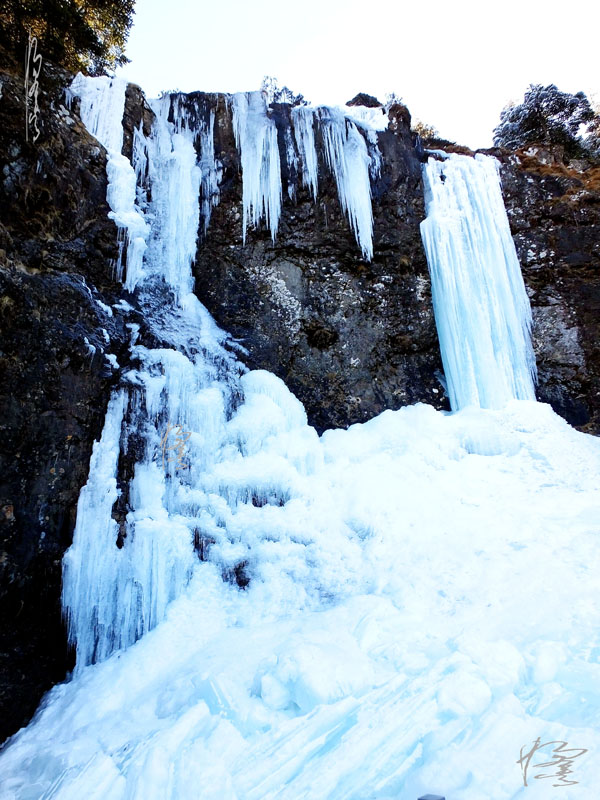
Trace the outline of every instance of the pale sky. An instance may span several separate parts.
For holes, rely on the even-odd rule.
[[[600,100],[600,61],[598,56],[599,0],[546,0],[504,0],[499,4],[473,0],[411,2],[384,0],[300,0],[294,4],[272,0],[137,0],[134,22],[126,52],[132,62],[118,73],[141,85],[149,97],[170,89],[232,92],[259,88],[264,75],[271,75],[315,104],[342,104],[361,91],[377,96],[383,103],[387,91],[400,95],[415,118],[436,126],[442,136],[473,147],[488,147],[502,107],[510,100],[520,101],[529,83],[554,83],[565,92],[585,91],[592,99]]]

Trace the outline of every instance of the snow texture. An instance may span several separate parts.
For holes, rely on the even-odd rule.
[[[121,800],[146,797],[163,800],[275,798],[323,800],[416,797],[429,791],[457,800],[513,800],[523,793],[518,751],[540,736],[542,741],[560,740],[589,751],[572,765],[577,786],[550,789],[557,800],[594,796],[600,740],[600,644],[596,621],[600,610],[597,590],[600,442],[572,430],[545,405],[513,400],[502,410],[467,409],[449,416],[422,405],[386,412],[370,422],[318,436],[306,424],[301,405],[272,374],[250,372],[241,379],[245,401],[224,425],[218,458],[201,480],[177,491],[187,502],[184,519],[201,530],[203,560],[192,558],[192,580],[168,609],[166,619],[132,646],[52,690],[35,722],[13,739],[0,757],[0,796],[9,800],[31,798]],[[530,770],[527,797],[547,800],[551,780],[535,780]],[[250,582],[244,591],[222,579],[243,562]],[[175,515],[154,520],[166,537],[178,535]],[[146,496],[148,515],[160,499]]]

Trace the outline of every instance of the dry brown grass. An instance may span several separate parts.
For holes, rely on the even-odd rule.
[[[527,172],[538,176],[556,178],[568,182],[562,195],[554,198],[550,201],[553,205],[564,201],[572,205],[580,205],[591,202],[600,202],[600,166],[591,166],[583,170],[577,169],[573,166],[558,162],[550,164],[544,164],[534,156],[526,155],[521,149],[517,154],[522,168]]]

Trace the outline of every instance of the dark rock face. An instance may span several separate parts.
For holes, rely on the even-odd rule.
[[[380,177],[372,182],[374,225],[374,260],[364,260],[338,199],[335,181],[324,161],[323,149],[317,137],[319,164],[319,193],[316,201],[287,171],[284,145],[287,107],[272,107],[279,133],[283,181],[283,211],[275,244],[268,229],[248,230],[245,246],[242,242],[241,174],[229,115],[223,102],[212,96],[215,113],[215,154],[223,165],[220,204],[214,209],[206,238],[199,246],[195,269],[196,293],[222,327],[236,337],[248,352],[243,358],[250,368],[265,368],[280,376],[306,406],[310,423],[320,430],[367,420],[379,412],[421,400],[445,408],[444,392],[436,376],[441,367],[426,264],[418,226],[424,215],[419,162],[403,107],[397,106],[392,128],[378,135],[383,164]]]
[[[141,129],[145,137],[150,135],[154,115],[147,102],[142,90],[136,85],[128,83],[126,91],[125,104],[123,122],[123,144],[122,153],[132,161],[134,130]]]
[[[102,307],[114,302],[121,289],[112,281],[111,264],[117,253],[115,225],[107,218],[105,152],[85,130],[81,122],[64,107],[62,90],[71,77],[46,64],[40,80],[40,137],[36,143],[25,141],[23,75],[1,72],[0,125],[0,389],[2,409],[0,449],[0,742],[28,721],[44,692],[64,676],[70,664],[60,609],[61,557],[71,541],[80,487],[86,482],[92,443],[101,433],[108,396],[118,376],[102,352],[113,353],[121,364],[128,354],[128,333],[119,314]]]
[[[362,106],[374,108],[377,107],[381,107],[382,105],[375,97],[365,93],[360,93],[346,103],[349,106]]]
[[[532,307],[534,326],[533,332],[539,379],[537,395],[539,400],[550,403],[555,410],[574,426],[590,433],[600,434],[600,168],[576,161],[566,165],[559,149],[532,148],[515,154],[494,150],[502,163],[501,174],[506,206]]]

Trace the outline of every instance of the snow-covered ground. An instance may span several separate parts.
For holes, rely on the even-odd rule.
[[[386,413],[367,423],[318,435],[306,425],[301,406],[275,377],[259,372],[242,377],[247,400],[228,423],[227,436],[244,450],[224,448],[206,480],[245,487],[261,476],[271,502],[221,504],[227,532],[214,538],[208,561],[197,560],[189,587],[169,608],[166,619],[130,648],[82,671],[74,681],[52,689],[33,723],[15,737],[0,757],[0,796],[5,800],[77,800],[299,799],[410,800],[426,792],[441,793],[449,800],[588,798],[596,796],[600,745],[600,654],[599,617],[600,441],[574,431],[545,405],[515,400],[503,410],[468,409],[447,415],[422,404]],[[525,788],[517,759],[539,738],[589,750],[571,763],[573,786],[553,787],[557,779],[539,778],[533,764],[552,760],[551,747],[533,759]],[[232,547],[245,561],[250,584],[243,590],[223,580],[219,564],[230,559]]]

